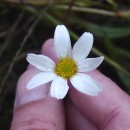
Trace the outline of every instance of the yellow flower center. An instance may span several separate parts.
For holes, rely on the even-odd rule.
[[[59,76],[63,77],[63,78],[67,79],[73,76],[73,74],[74,76],[76,72],[77,74],[77,66],[75,61],[71,58],[67,58],[69,57],[65,58],[64,58],[59,61],[56,65],[54,69],[55,73]]]

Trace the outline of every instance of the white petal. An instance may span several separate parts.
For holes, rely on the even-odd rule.
[[[78,65],[79,72],[86,72],[91,71],[97,68],[103,61],[104,57],[102,55],[101,57],[93,58],[91,58],[83,59]]]
[[[78,75],[73,76],[70,80],[72,84],[74,87],[75,88],[82,93],[93,96],[99,95],[98,94],[102,89],[102,87],[88,75],[80,73],[76,74]]]
[[[51,88],[50,92],[52,97],[54,97],[58,99],[63,99],[66,95],[68,91],[69,87],[67,83],[67,80],[64,79],[60,77],[58,77],[52,81]]]
[[[33,54],[31,53],[27,55],[27,58],[26,58],[29,63],[34,66],[38,69],[42,71],[53,71],[54,65],[55,67],[55,63],[48,57],[43,55],[38,54],[40,55]]]
[[[45,83],[52,81],[56,76],[54,73],[48,72],[42,72],[37,74],[33,77],[32,78],[29,82],[28,81],[27,88],[28,90],[32,89]]]
[[[63,58],[67,56],[70,56],[71,52],[71,43],[69,34],[65,26],[63,25],[58,25],[56,28],[54,36],[54,42],[55,48],[57,55],[59,58]]]
[[[72,54],[73,52],[73,58],[76,59],[74,60],[78,62],[83,59],[87,57],[92,47],[93,43],[93,35],[90,33],[85,32],[79,39],[75,44],[73,48]]]

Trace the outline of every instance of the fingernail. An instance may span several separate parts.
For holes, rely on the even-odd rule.
[[[35,68],[34,66],[30,65],[27,68],[27,70],[20,78],[17,85],[16,96],[15,102],[14,109],[19,106],[24,104],[27,103],[38,100],[48,97],[50,97],[50,83],[45,84],[37,87],[31,90],[28,90],[26,87],[31,78],[35,75],[40,72],[40,71]],[[41,52],[43,54],[49,56],[53,59],[57,59],[57,58],[54,52],[54,43],[53,45],[54,40],[52,39],[50,39],[46,41],[43,45]]]
[[[29,90],[26,88],[27,84],[32,77],[36,74],[40,72],[36,69],[30,69],[26,71],[20,78],[17,85],[16,96],[15,102],[14,109],[17,107],[30,102],[42,99],[47,97],[48,96],[49,96],[50,83],[45,84],[37,87],[31,90]]]

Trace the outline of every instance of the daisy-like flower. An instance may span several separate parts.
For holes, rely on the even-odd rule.
[[[56,53],[59,59],[60,60],[56,63],[48,57],[44,55],[28,54],[26,59],[30,64],[34,66],[39,70],[42,71],[33,77],[32,78],[27,85],[27,89],[29,90],[51,81],[52,81],[50,89],[50,93],[52,97],[54,97],[58,99],[63,99],[66,95],[69,89],[68,82],[69,79],[73,87],[82,93],[93,96],[96,96],[102,89],[102,87],[94,80],[88,75],[83,72],[88,72],[93,70],[97,68],[102,62],[104,58],[103,56],[95,58],[86,58],[88,55],[92,47],[93,41],[93,36],[91,33],[85,32],[74,45],[73,50],[71,47],[71,43],[69,34],[65,26],[63,25],[58,25],[56,28],[54,36],[54,44]]]

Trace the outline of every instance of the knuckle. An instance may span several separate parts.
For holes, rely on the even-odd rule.
[[[118,116],[121,112],[122,108],[121,110],[121,107],[117,107],[113,109],[106,117],[100,126],[102,127],[100,128],[104,130],[114,119],[118,117]]]
[[[14,127],[10,130],[56,130],[56,123],[53,121],[48,120],[44,119],[37,118],[29,116],[31,117],[27,118],[19,118],[21,119],[17,120],[17,125],[15,121]]]

